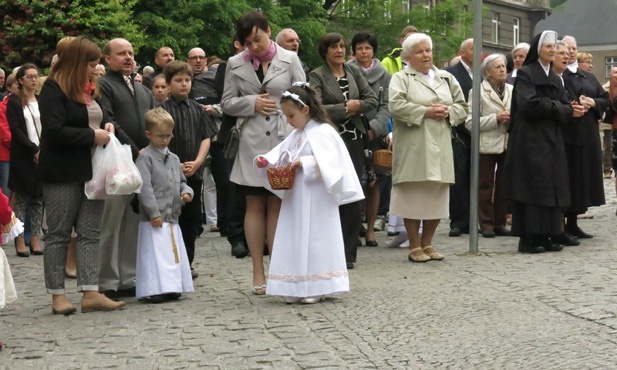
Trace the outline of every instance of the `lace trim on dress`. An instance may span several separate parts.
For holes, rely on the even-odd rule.
[[[321,280],[325,280],[337,277],[348,277],[348,270],[340,270],[336,271],[325,273],[306,275],[297,275],[275,274],[268,274],[268,280],[280,280],[290,282],[313,281]]]

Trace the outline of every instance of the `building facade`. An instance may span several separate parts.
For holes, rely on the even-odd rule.
[[[530,42],[535,34],[534,30],[538,22],[548,17],[551,13],[550,0],[484,0],[484,5],[487,10],[483,18],[483,51],[489,53],[498,52],[508,54],[514,46],[520,42]]]

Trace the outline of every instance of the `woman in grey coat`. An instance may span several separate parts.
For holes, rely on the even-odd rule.
[[[297,81],[305,81],[305,75],[297,55],[280,47],[270,40],[271,32],[266,19],[260,12],[252,11],[239,18],[236,24],[237,34],[241,45],[247,47],[244,51],[229,59],[226,69],[224,90],[221,101],[222,110],[227,115],[237,117],[237,126],[241,128],[239,150],[234,162],[230,180],[237,184],[246,197],[245,233],[253,264],[253,294],[264,295],[266,286],[263,258],[264,239],[271,251],[281,203],[281,199],[264,188],[254,172],[253,161],[256,156],[266,153],[283,141],[293,128],[288,125],[280,109],[280,100],[284,91]]]
[[[378,59],[374,58],[378,47],[376,38],[367,32],[360,32],[353,36],[351,43],[353,53],[357,58],[347,63],[356,65],[364,74],[368,83],[378,99],[378,106],[364,115],[367,119],[369,124],[368,136],[370,143],[370,148],[374,151],[379,149],[384,138],[388,133],[387,124],[391,117],[388,107],[388,87],[390,82],[391,76]],[[365,237],[366,246],[373,247],[378,246],[374,233],[374,227],[377,216],[380,200],[380,188],[381,182],[385,180],[385,175],[377,175],[377,183],[365,187],[366,205],[366,215],[367,227]]]

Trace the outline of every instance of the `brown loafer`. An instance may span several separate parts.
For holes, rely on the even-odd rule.
[[[66,296],[67,295],[60,295],[51,299],[53,299],[52,304],[52,314],[59,314],[67,316],[72,314],[76,312],[76,309]]]
[[[93,298],[82,298],[81,303],[81,312],[86,313],[96,311],[111,311],[121,309],[127,304],[123,301],[114,301],[108,298],[103,294],[99,294]]]

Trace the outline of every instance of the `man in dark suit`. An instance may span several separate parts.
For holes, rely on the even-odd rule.
[[[108,42],[102,51],[108,67],[107,73],[99,79],[100,103],[103,110],[128,138],[124,144],[129,144],[134,158],[138,157],[138,152],[149,144],[145,131],[144,115],[146,111],[155,107],[155,100],[151,91],[135,81],[133,48],[130,42],[124,39],[118,38]],[[122,296],[134,296],[138,226],[140,217],[134,213],[130,205],[132,195],[121,195],[106,200],[101,222],[101,229],[99,245],[100,259],[99,290],[112,299]]]
[[[471,136],[469,132],[462,123],[454,127],[452,132],[453,136],[452,143],[453,147],[455,174],[455,182],[450,189],[450,229],[449,236],[454,237],[469,232],[470,186],[470,158]],[[473,39],[468,39],[462,42],[459,52],[460,62],[444,69],[449,72],[456,78],[460,85],[466,101],[469,101],[469,91],[471,90],[473,81]]]

